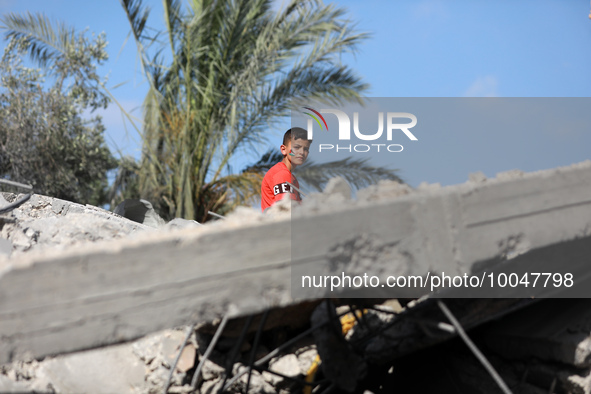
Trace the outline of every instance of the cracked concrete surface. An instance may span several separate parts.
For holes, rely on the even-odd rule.
[[[491,179],[474,176],[464,184],[447,187],[423,185],[415,190],[386,182],[359,192],[357,200],[346,199],[341,187],[335,187],[337,197],[330,195],[311,196],[301,205],[289,211],[278,206],[276,217],[244,208],[222,221],[200,227],[174,231],[137,231],[133,229],[116,239],[95,239],[92,243],[64,232],[63,237],[76,241],[67,247],[47,244],[36,249],[31,242],[37,232],[33,219],[19,239],[28,239],[32,250],[0,259],[0,363],[25,358],[70,352],[130,340],[161,329],[217,319],[232,309],[235,316],[258,312],[270,307],[290,305],[297,298],[315,298],[324,294],[298,293],[289,279],[294,267],[311,274],[328,262],[343,242],[354,237],[373,239],[371,247],[379,252],[360,252],[367,244],[353,244],[352,254],[359,252],[360,263],[366,255],[374,259],[371,269],[386,275],[397,273],[423,275],[430,272],[468,273],[484,263],[491,265],[524,261],[537,250],[550,247],[544,258],[551,265],[566,259],[574,262],[583,271],[591,254],[582,244],[569,256],[554,256],[551,252],[554,245],[578,241],[591,227],[591,161],[566,167],[532,173],[508,172]],[[66,206],[40,207],[52,211],[58,219]],[[49,219],[47,225],[62,232],[62,226]],[[307,245],[293,253],[292,245]],[[76,206],[69,206],[66,219]],[[44,240],[42,230],[35,239]]]

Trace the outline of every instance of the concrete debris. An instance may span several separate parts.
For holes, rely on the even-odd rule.
[[[481,183],[486,182],[487,178],[485,174],[481,172],[478,172],[474,173],[470,173],[469,176],[469,182],[477,183]]]
[[[301,380],[320,359],[319,375],[342,391],[379,392],[371,383],[390,375],[395,380],[416,370],[415,380],[424,379],[423,352],[452,349],[449,363],[467,372],[456,380],[469,392],[486,392],[495,388],[474,365],[473,355],[461,353],[455,360],[455,333],[426,290],[419,289],[418,301],[386,304],[374,311],[367,299],[356,308],[362,313],[345,336],[332,302],[318,303],[314,296],[295,297],[290,290],[290,256],[284,255],[293,242],[303,242],[302,255],[295,256],[299,266],[312,269],[328,262],[328,269],[360,273],[425,275],[440,270],[461,274],[518,262],[544,271],[568,259],[581,275],[587,272],[591,226],[588,216],[591,161],[566,168],[530,174],[512,170],[489,180],[482,174],[471,174],[467,183],[449,187],[423,184],[415,190],[398,182],[384,181],[359,191],[355,202],[344,180],[332,180],[323,193],[313,194],[297,206],[288,197],[264,213],[244,207],[204,227],[193,221],[176,220],[163,227],[156,218],[147,219],[151,204],[140,200],[121,209],[128,216],[144,215],[143,225],[102,209],[35,195],[24,205],[1,217],[0,268],[0,365],[0,384],[0,390],[26,390],[69,392],[113,392],[154,393],[164,391],[176,357],[180,356],[168,392],[187,393],[196,366],[211,339],[213,324],[204,324],[227,315],[234,319],[202,369],[201,392],[218,392],[226,378],[245,370],[251,358],[275,357],[236,380],[229,392],[268,393],[301,389]],[[547,392],[558,386],[564,392],[591,393],[591,316],[587,302],[567,300],[556,304],[517,297],[508,287],[501,293],[514,299],[449,299],[445,301],[467,331],[499,318],[477,342],[488,346],[487,352],[512,387],[522,381],[522,392]],[[187,328],[163,331],[135,340],[149,332],[199,322],[203,323],[181,352]],[[309,338],[273,351],[309,327],[318,327]],[[272,308],[257,346],[253,341],[264,311]],[[255,315],[240,347],[236,343],[247,315]],[[523,379],[518,372],[535,357],[541,364],[520,371],[531,375]],[[526,308],[521,315],[504,316],[517,308]],[[99,348],[55,357],[50,356],[92,348]],[[303,231],[290,232],[296,221]],[[99,347],[133,340],[126,345]],[[341,299],[343,305],[355,302]]]
[[[219,379],[215,380],[207,381],[204,381],[200,389],[201,394],[215,394],[221,392],[221,390],[223,386],[223,380]]]
[[[140,339],[132,343],[107,347],[55,357],[49,357],[41,361],[31,360],[26,362],[20,361],[0,366],[0,392],[29,391],[68,393],[127,393],[150,394],[162,392],[170,374],[170,369],[184,339],[186,328],[175,330],[166,330]],[[185,385],[188,372],[194,367],[196,358],[196,348],[194,334],[189,340],[182,353],[171,381],[170,393],[190,392]]]
[[[209,359],[207,359],[204,364],[201,372],[203,381],[207,381],[214,380],[222,377],[225,372],[225,368],[217,364]]]
[[[127,237],[135,232],[148,228],[105,210],[91,206],[78,204],[54,198],[34,194],[27,202],[2,217],[3,225],[0,235],[2,239],[7,240],[12,243],[13,258],[19,256],[24,252],[50,248],[64,250],[76,244]]]
[[[237,381],[232,388],[234,392],[245,392],[248,384],[248,393],[253,394],[260,394],[265,393],[272,394],[278,392],[275,388],[265,380],[260,372],[256,371],[251,371],[251,373],[244,373]],[[236,375],[244,372],[248,368],[245,366],[240,364],[236,364],[234,368],[233,373]],[[250,383],[249,380],[249,374],[250,376]]]
[[[409,185],[390,180],[382,180],[376,185],[372,185],[364,189],[359,190],[357,193],[357,197],[358,201],[363,201],[367,202],[393,199],[412,193],[413,189]]]
[[[288,393],[301,388],[293,380],[276,375],[270,371],[296,379],[304,379],[319,354],[322,378],[328,378],[342,391],[379,392],[374,384],[377,378],[384,391],[396,386],[401,391],[429,392],[438,387],[440,392],[446,392],[446,388],[463,392],[486,393],[498,391],[496,385],[484,369],[477,365],[465,346],[459,340],[444,347],[432,347],[418,359],[413,356],[401,357],[387,375],[375,375],[386,362],[366,364],[367,358],[354,343],[363,343],[397,319],[413,321],[423,328],[414,328],[414,333],[432,336],[438,333],[436,326],[427,322],[420,312],[411,317],[409,309],[397,314],[398,303],[390,301],[378,306],[379,310],[366,309],[345,338],[341,333],[341,325],[335,317],[336,309],[326,302],[318,306],[312,316],[310,326],[325,325],[313,334],[315,345],[310,345],[308,341],[300,341],[269,361],[263,371],[252,371],[248,393]],[[0,391],[41,391],[71,393],[82,392],[161,393],[186,332],[185,327],[175,330],[166,330],[131,343],[46,359],[21,361],[0,367]],[[487,356],[509,386],[520,388],[513,392],[536,394],[549,391],[553,386],[559,392],[591,394],[590,368],[579,369],[563,363],[532,361],[525,358],[515,361],[497,356],[485,349]],[[168,393],[189,393],[193,368],[197,361],[195,352],[208,346],[207,336],[199,338],[192,335],[183,351],[175,372]],[[217,393],[221,389],[231,350],[215,351],[205,363],[198,388],[200,393]],[[546,311],[552,312],[552,301],[544,301],[517,314],[529,319]],[[232,366],[232,376],[245,371],[250,351],[241,351]],[[245,392],[249,374],[244,374],[228,389],[230,393]],[[269,336],[279,328],[273,328],[262,335],[266,338],[256,359],[268,354]],[[471,308],[478,313],[491,313],[496,308],[485,308],[481,305]],[[496,324],[513,324],[513,315],[502,317]],[[477,334],[486,339],[491,335],[490,328]],[[413,308],[424,309],[430,304],[427,300]],[[569,326],[570,331],[587,327],[575,324]],[[420,379],[425,371],[429,371],[430,380]],[[274,347],[288,339],[285,335],[280,335],[281,339]],[[447,300],[453,309],[457,310],[451,300]],[[400,345],[392,335],[389,340]],[[402,339],[410,342],[411,334]],[[563,306],[572,300],[561,300]],[[346,311],[347,307],[339,307],[340,312]],[[456,300],[457,305],[463,305],[461,300]],[[569,314],[577,314],[573,308]],[[482,343],[476,336],[475,341]]]
[[[439,183],[435,183],[431,184],[426,182],[421,182],[417,188],[416,190],[420,192],[425,192],[429,193],[430,192],[434,192],[441,189],[441,185]]]
[[[318,353],[316,349],[316,345],[312,345],[308,346],[305,346],[295,351],[298,361],[298,365],[300,369],[300,375],[306,376],[310,370],[310,369],[317,359]]]
[[[41,392],[76,393],[148,393],[148,388],[144,380],[145,368],[139,359],[133,355],[130,345],[120,345],[51,358],[42,361],[16,362],[0,368],[0,392],[17,390]],[[9,379],[13,387],[7,383]]]
[[[291,199],[289,194],[286,193],[283,198],[283,199],[277,202],[270,207],[265,210],[265,215],[275,218],[289,218],[292,208],[296,203]],[[244,211],[247,209],[240,208]]]
[[[166,223],[164,227],[167,228],[175,230],[180,229],[185,229],[197,227],[201,226],[203,225],[197,222],[198,221],[184,219],[180,218],[176,218]]]
[[[334,194],[338,194],[342,196],[346,200],[350,200],[352,193],[351,187],[345,179],[341,177],[334,177],[329,180],[326,185],[323,191],[323,194],[333,195]]]
[[[300,372],[300,368],[298,358],[295,354],[289,354],[284,356],[273,359],[269,362],[269,371],[277,372],[283,375],[291,377],[296,377]]]
[[[295,206],[294,209],[298,211],[304,212],[309,215],[314,215],[320,212],[326,213],[332,211],[338,211],[353,204],[353,200],[347,199],[340,193],[331,194],[319,193],[312,193],[302,202],[301,206]]]
[[[196,354],[196,349],[194,345],[190,344],[183,349],[180,355],[176,368],[181,372],[185,373],[189,370],[195,366]]]
[[[169,231],[203,226],[196,221],[177,218],[167,223],[155,212],[150,202],[139,199],[128,199],[123,202],[112,212],[93,206],[79,204],[41,195],[33,195],[28,202],[1,217],[2,227],[0,235],[0,255],[10,256],[14,252],[16,257],[25,252],[52,249],[65,250],[77,245],[104,240],[127,238],[147,230],[158,228]],[[16,198],[15,194],[5,193],[11,201]],[[5,202],[4,196],[0,193]]]
[[[166,330],[153,335],[147,336],[135,342],[131,345],[133,352],[144,364],[146,370],[144,377],[150,393],[162,392],[170,374],[171,369],[175,359],[179,353],[182,344],[186,335],[186,328],[182,328],[177,330]],[[192,335],[184,348],[172,378],[171,384],[173,387],[182,386],[189,370],[195,366],[196,356],[198,346],[196,340],[195,335]]]
[[[186,394],[193,393],[195,392],[192,386],[188,385],[183,385],[185,386],[174,386],[169,388],[168,390],[168,394]],[[216,393],[220,391],[218,391],[213,391],[210,393]]]
[[[503,172],[497,174],[496,177],[497,180],[511,180],[522,177],[526,174],[522,171],[517,169],[507,171]]]

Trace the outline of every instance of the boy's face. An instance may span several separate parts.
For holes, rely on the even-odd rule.
[[[311,142],[307,140],[303,139],[292,140],[286,145],[282,145],[281,148],[282,153],[288,157],[293,166],[297,166],[303,164],[306,160],[308,156]]]

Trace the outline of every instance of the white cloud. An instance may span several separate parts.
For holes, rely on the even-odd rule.
[[[497,78],[491,75],[488,75],[483,77],[478,77],[468,88],[463,94],[464,97],[498,97],[498,82]]]

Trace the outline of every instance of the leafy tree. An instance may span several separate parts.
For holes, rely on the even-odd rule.
[[[28,14],[24,16],[9,14],[0,19],[1,27],[7,30],[6,37],[9,41],[0,63],[0,176],[33,185],[35,192],[76,202],[100,205],[106,202],[107,171],[116,167],[117,163],[106,146],[103,136],[104,129],[99,115],[85,120],[84,112],[106,107],[109,100],[101,88],[101,81],[96,72],[96,66],[107,59],[105,37],[101,35],[89,41],[86,36],[60,24],[55,27],[43,16]],[[26,67],[21,57],[25,54],[30,55],[44,70]]]
[[[147,27],[151,10],[140,0],[120,0],[128,18],[150,88],[144,102],[143,151],[139,173],[139,194],[151,201],[165,218],[181,217],[206,221],[208,210],[223,213],[259,195],[262,177],[268,166],[254,165],[237,174],[229,170],[232,159],[238,154],[256,154],[265,143],[265,137],[280,118],[289,114],[290,104],[304,99],[338,103],[342,100],[358,99],[367,87],[348,67],[339,63],[338,57],[342,52],[352,50],[367,36],[355,32],[344,16],[344,10],[316,1],[293,1],[276,13],[271,8],[272,0],[192,0],[185,6],[178,0],[164,0],[165,31],[155,31]],[[366,165],[366,178],[378,179],[395,177],[391,171],[372,171]]]

